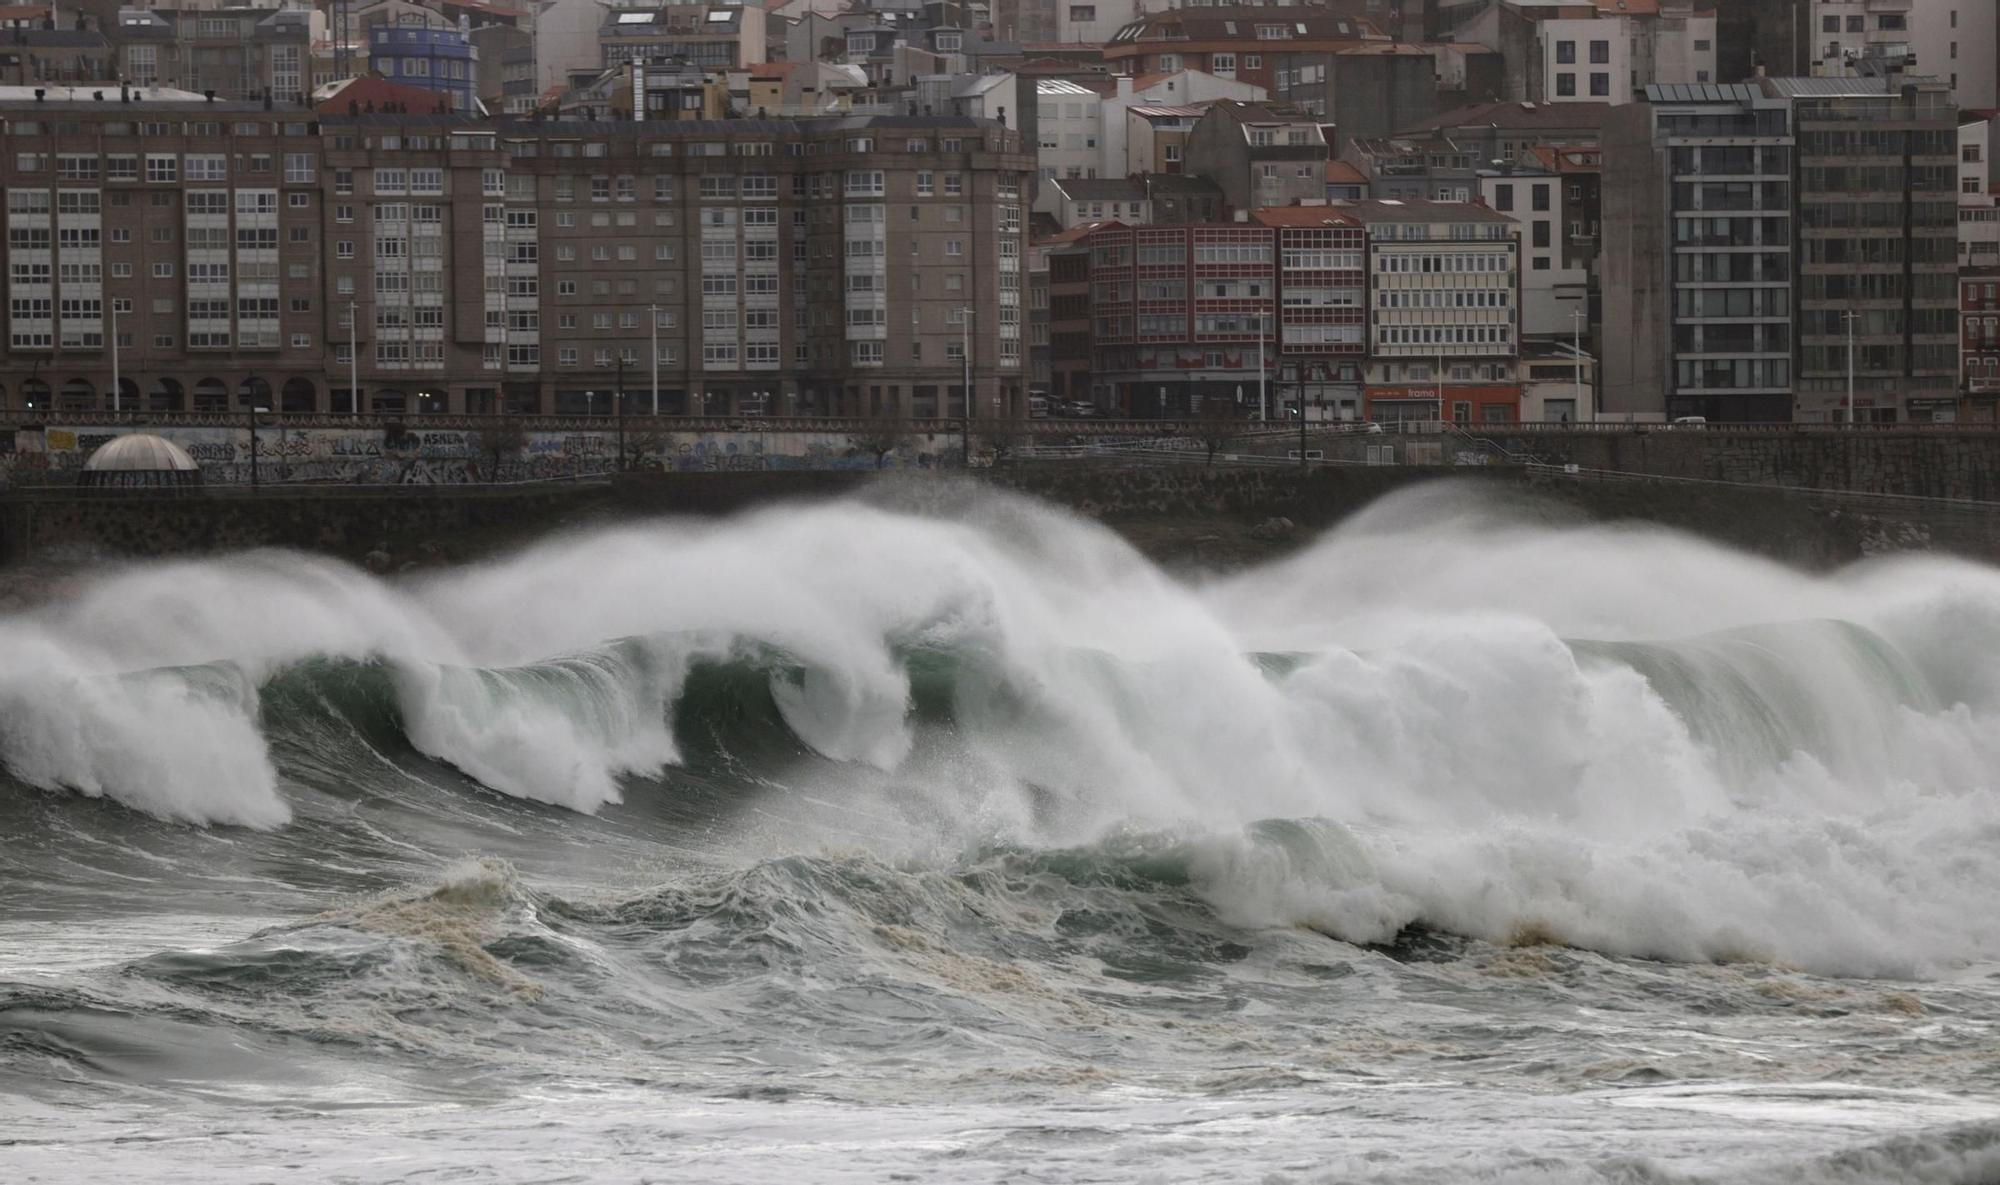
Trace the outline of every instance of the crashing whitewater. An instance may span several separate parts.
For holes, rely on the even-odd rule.
[[[593,1026],[669,1005],[677,1016],[726,1007],[678,995],[787,972],[831,984],[903,976],[977,1006],[926,1022],[966,1066],[995,1055],[975,1034],[1077,1022],[1074,976],[1197,975],[1315,944],[1399,966],[1555,967],[1506,952],[1540,950],[1608,993],[1594,1008],[1683,991],[1772,1004],[1763,983],[1911,980],[1965,991],[1999,955],[2000,572],[1961,561],[1910,557],[1814,576],[1662,531],[1535,525],[1447,486],[1394,496],[1288,558],[1233,576],[1184,577],[1157,569],[1104,529],[1030,503],[984,496],[922,514],[868,499],[770,510],[727,521],[661,521],[555,540],[478,567],[385,583],[331,561],[274,552],[134,566],[100,576],[68,602],[0,621],[0,796],[38,828],[0,870],[68,902],[105,890],[74,838],[134,852],[164,897],[182,874],[211,902],[291,862],[310,866],[261,931],[215,953],[145,955],[64,1008],[131,1008],[132,983],[278,1041],[319,1032],[217,1006],[216,982],[248,976],[274,1000],[372,1032],[345,992],[386,975],[367,1007],[449,979],[509,1015],[576,1006]],[[392,1044],[475,1061],[473,1030],[402,1021]],[[1902,988],[1845,988],[1872,1024],[1903,1023]],[[1993,1145],[1980,1135],[1934,1176],[1967,1181]],[[245,861],[241,881],[202,868],[195,843]],[[1304,1089],[1290,1073],[1225,1080],[1249,1091]],[[1120,999],[1091,998],[1096,1027],[1127,1023]],[[1634,959],[1685,965],[1662,989]],[[809,1041],[780,1060],[803,1067],[826,1053]],[[771,1010],[819,1008],[787,991]],[[574,1050],[536,1053],[547,1075]],[[1089,1076],[1032,1090],[1089,1091]]]

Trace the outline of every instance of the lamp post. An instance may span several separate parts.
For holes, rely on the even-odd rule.
[[[118,333],[119,322],[117,299],[111,300],[111,331],[112,393],[113,409],[114,413],[122,412],[122,391],[120,377],[120,363]]]
[[[1265,332],[1261,315],[1259,315],[1258,360],[1259,422],[1268,422],[1268,411],[1266,385],[1264,336]]]
[[[623,396],[625,362],[621,348],[617,361],[617,385],[613,395],[616,442],[618,453],[615,469],[622,472],[625,467]]]
[[[1854,365],[1854,321],[1860,314],[1852,309],[1842,313],[1846,331],[1846,413],[1847,425],[1850,430],[1855,426]]]
[[[362,414],[362,401],[358,381],[358,322],[357,303],[351,299],[349,305],[350,337],[350,390],[351,412],[358,419]]]
[[[1587,314],[1583,308],[1572,309],[1571,315],[1574,333],[1573,352],[1573,385],[1572,418],[1581,418],[1583,407],[1581,397],[1582,356],[1580,343],[1582,323]]]
[[[254,492],[260,485],[257,414],[269,411],[268,407],[258,406],[254,395],[249,406],[251,483]]]
[[[650,344],[651,352],[651,414],[655,417],[659,417],[659,354],[657,336],[659,316],[659,307],[656,303],[650,306],[651,326]]]
[[[971,327],[975,312],[970,306],[961,306],[963,386],[963,412],[961,459],[963,464],[968,467],[970,459],[969,437],[974,405],[972,366],[972,342]]]

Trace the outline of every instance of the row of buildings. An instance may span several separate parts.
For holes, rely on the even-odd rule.
[[[0,183],[6,190],[7,351],[0,358],[0,406],[81,409],[608,413],[621,392],[627,409],[668,414],[1026,415],[1024,318],[1026,202],[1033,160],[1017,131],[957,116],[852,116],[805,120],[672,121],[492,120],[440,112],[289,111],[168,91],[0,88]]]
[[[246,7],[201,0],[146,9],[84,4],[16,11],[0,99],[0,182],[7,186],[7,354],[0,362],[0,407],[607,412],[614,395],[671,413],[1025,415],[1039,397],[1130,415],[1200,414],[1224,398],[1244,413],[1334,418],[1835,420],[1853,414],[1882,421],[1990,418],[2000,379],[2000,216],[1989,179],[1995,7],[1962,0],[1574,0],[1333,0],[1245,7],[1130,0],[1115,6],[1012,0],[791,0],[771,4],[345,0]]]

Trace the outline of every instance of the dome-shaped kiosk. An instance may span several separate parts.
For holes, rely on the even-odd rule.
[[[181,447],[162,437],[149,434],[122,435],[97,449],[88,459],[79,477],[79,485],[89,488],[146,490],[177,490],[200,486],[201,468]]]

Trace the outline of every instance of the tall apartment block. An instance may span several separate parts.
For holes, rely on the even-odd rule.
[[[1836,420],[1844,414],[1851,316],[1856,418],[1880,421],[1951,419],[1956,406],[1958,175],[1957,111],[1943,82],[1821,78],[1766,80],[1766,87],[1790,98],[1797,141],[1796,194],[1798,375],[1796,417],[1807,422]]]
[[[1024,189],[1034,166],[1016,131],[964,117],[877,116],[777,121],[483,121],[451,114],[324,114],[150,91],[125,96],[56,88],[38,99],[0,101],[0,182],[7,189],[7,346],[0,360],[0,407],[110,408],[114,334],[124,409],[239,411],[266,397],[285,411],[608,413],[619,390],[627,413],[651,411],[655,362],[662,414],[1025,415],[1022,299]],[[977,403],[967,406],[967,351]]]
[[[1339,209],[1365,227],[1367,234],[1368,322],[1366,407],[1370,420],[1450,419],[1456,422],[1513,422],[1519,418],[1520,301],[1522,253],[1519,222],[1479,204],[1420,201],[1374,200],[1346,204]]]
[[[1829,422],[1845,416],[1851,326],[1857,419],[1930,421],[1950,414],[1956,370],[1957,118],[1946,87],[1930,80],[1891,78],[1767,78],[1743,85],[1650,87],[1647,102],[1618,110],[1606,128],[1604,177],[1604,412],[1760,422]]]
[[[1608,415],[1657,414],[1755,422],[1788,421],[1793,413],[1792,283],[1794,278],[1792,180],[1794,144],[1791,103],[1753,84],[1718,86],[1654,86],[1646,92],[1647,102],[1616,109],[1607,126],[1604,143],[1602,280],[1604,373],[1599,411]]]

